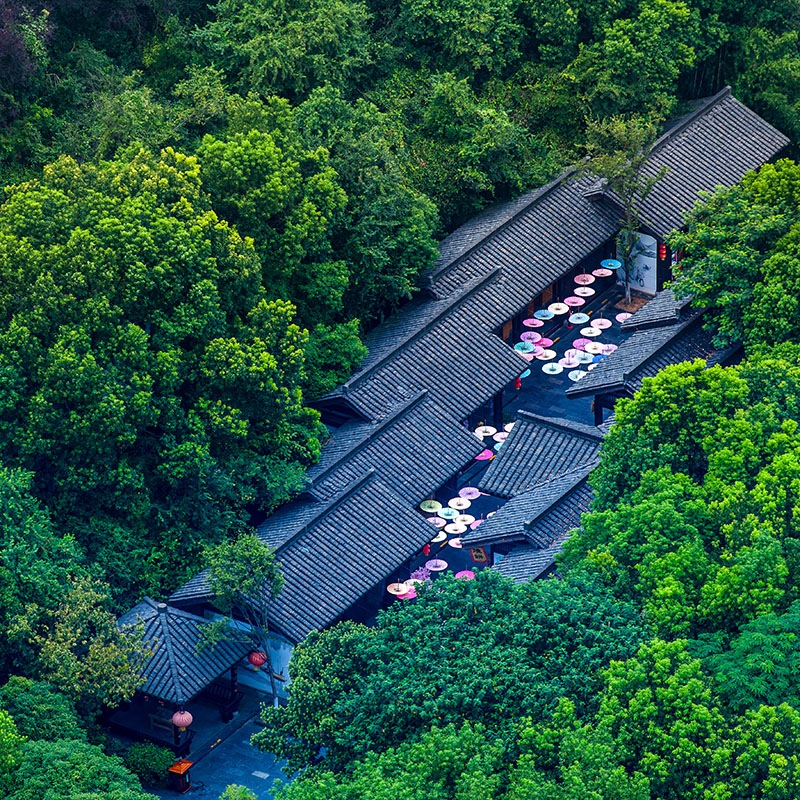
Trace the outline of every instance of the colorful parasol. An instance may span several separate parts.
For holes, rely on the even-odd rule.
[[[617,345],[611,343],[604,345],[602,353],[607,356],[609,355],[618,349]]]
[[[447,540],[447,535],[444,530],[440,530],[431,540],[432,543],[437,543]]]
[[[550,348],[555,342],[551,339],[546,337],[542,337],[538,343],[541,348]]]
[[[612,270],[618,270],[623,266],[622,262],[617,259],[606,259],[600,262],[601,268]]]
[[[495,434],[492,438],[496,441],[501,442],[506,440],[508,436],[508,433],[504,431]],[[530,370],[526,371],[530,374]]]
[[[493,458],[494,454],[491,450],[485,449],[475,456],[475,460],[484,461],[489,460]]]
[[[448,545],[449,545],[454,548],[458,549],[462,549],[462,543],[460,538],[453,538],[448,541]]]
[[[551,375],[556,375],[562,373],[564,368],[560,364],[556,363],[551,363],[543,365],[542,370],[545,373]]]
[[[579,338],[573,341],[573,347],[579,350],[584,350],[586,344],[590,343],[590,339],[583,338]]]
[[[416,588],[412,584],[412,588],[409,591],[402,595],[399,595],[399,598],[402,599],[407,600],[416,598],[417,596]]]
[[[493,435],[497,432],[496,428],[489,425],[482,425],[475,429],[475,433],[480,439]]]
[[[430,570],[434,572],[439,572],[445,570],[448,566],[447,562],[442,559],[431,559],[424,564]]]
[[[601,342],[593,341],[588,343],[585,347],[585,351],[593,356],[602,353],[604,346]]]
[[[406,593],[413,588],[412,584],[408,583],[404,583],[396,582],[397,583],[392,583],[387,586],[387,592],[394,595],[398,596],[402,595]]]
[[[455,518],[454,523],[462,525],[471,525],[476,519],[473,515],[469,514],[460,514]]]
[[[467,526],[456,522],[452,522],[444,528],[444,532],[451,534],[461,534],[467,531]]]
[[[452,509],[456,509],[460,511],[465,510],[471,506],[471,501],[468,499],[458,496],[453,498],[448,501],[448,506]]]
[[[542,320],[535,318],[530,318],[523,320],[523,324],[527,327],[534,328],[539,328],[544,326],[544,322]]]
[[[505,425],[504,426],[504,431],[509,432],[514,428],[515,422],[510,422]]]
[[[583,370],[576,369],[568,373],[568,376],[571,381],[576,382],[585,376],[587,372]]]
[[[539,320],[545,320],[543,321],[551,320],[555,316],[553,312],[547,309],[540,309],[534,312],[534,317]]]
[[[449,507],[447,508],[442,508],[438,513],[439,516],[447,520],[453,520],[459,514],[458,510]]]
[[[521,341],[527,342],[535,344],[542,338],[540,334],[534,331],[524,331],[520,336]]]
[[[628,312],[620,312],[615,317],[616,321],[622,323],[629,319],[633,315]]]
[[[558,360],[558,364],[567,369],[573,369],[579,366],[579,362],[575,359],[564,357]]]
[[[447,524],[447,520],[444,518],[437,515],[432,517],[427,518],[427,522],[433,525],[437,528],[442,528]]]
[[[613,270],[603,267],[591,271],[595,277],[601,278],[609,277],[613,274]]]
[[[475,487],[468,486],[466,487],[462,487],[458,492],[459,496],[468,500],[473,500],[478,498],[482,493]]]
[[[439,511],[442,507],[442,503],[432,499],[428,499],[421,502],[419,506],[421,510],[427,513],[431,513]]]
[[[580,364],[588,364],[593,362],[593,356],[587,351],[578,351],[574,359]]]
[[[483,519],[479,519],[469,525],[471,530],[474,530],[480,526],[484,521]]]
[[[548,361],[554,359],[557,355],[555,351],[550,349],[546,349],[539,355],[535,357],[539,360]]]
[[[552,312],[555,315],[560,315],[567,314],[570,310],[568,304],[560,302],[555,302],[548,305],[548,310]]]
[[[535,346],[533,343],[526,341],[521,341],[514,345],[514,349],[522,353],[529,353],[533,350]]]
[[[527,369],[521,373],[519,377],[520,379],[527,378],[531,373],[531,369]],[[504,440],[500,440],[498,441],[502,441]],[[496,436],[499,435],[498,433]]]
[[[592,320],[590,324],[591,326],[602,330],[610,328],[613,324],[611,320],[601,317]]]
[[[574,278],[574,282],[582,286],[586,286],[591,284],[595,282],[595,277],[589,274],[583,273],[584,274],[578,275]]]
[[[463,580],[471,580],[475,579],[475,573],[471,570],[463,570],[455,574],[455,578]]]
[[[602,329],[593,327],[590,325],[582,328],[580,332],[583,337],[594,337],[602,335]]]
[[[576,296],[570,296],[564,299],[564,303],[571,308],[575,308],[583,306],[586,302],[584,298]]]
[[[573,324],[580,325],[589,322],[590,316],[582,312],[577,312],[569,316],[568,321]]]
[[[585,298],[593,296],[595,294],[595,290],[590,287],[577,287],[574,291],[575,295],[581,297]]]

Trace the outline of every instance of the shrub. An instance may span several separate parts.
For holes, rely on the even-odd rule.
[[[173,753],[167,749],[148,742],[132,744],[124,758],[124,762],[130,771],[137,775],[143,784],[153,784],[164,780],[167,769],[176,761]]]

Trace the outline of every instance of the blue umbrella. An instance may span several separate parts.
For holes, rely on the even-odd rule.
[[[531,371],[532,370],[528,369],[526,370],[520,374],[519,378],[524,378],[528,377],[531,373]]]
[[[601,267],[608,269],[616,270],[621,268],[623,266],[622,262],[617,259],[606,259],[601,262]]]
[[[529,342],[520,342],[514,345],[514,349],[520,352],[525,353],[530,353],[535,349],[535,345]]]
[[[593,361],[594,363],[598,363],[607,358],[609,356],[602,354],[598,354],[593,357]]]
[[[540,309],[535,311],[533,316],[538,319],[543,320],[551,320],[555,316],[553,312],[547,309]]]

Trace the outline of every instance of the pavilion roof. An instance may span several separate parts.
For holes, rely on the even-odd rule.
[[[525,542],[514,547],[497,563],[490,568],[511,579],[518,583],[536,579],[548,570],[555,562],[556,556],[562,551],[564,544],[569,537],[564,536],[546,548],[538,548]]]
[[[202,629],[210,624],[204,618],[147,597],[119,619],[119,626],[126,627],[142,623],[144,640],[152,652],[141,670],[146,679],[139,691],[170,703],[185,704],[247,654],[250,648],[242,643],[222,642],[198,652]]]

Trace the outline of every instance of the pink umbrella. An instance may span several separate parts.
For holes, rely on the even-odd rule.
[[[601,278],[608,277],[612,275],[613,271],[606,268],[602,267],[592,271],[592,275]]]
[[[410,590],[404,594],[397,596],[401,599],[413,599],[417,597],[416,588],[412,586]]]
[[[473,580],[475,577],[475,573],[471,570],[464,570],[455,574],[455,578],[465,580]]]
[[[470,529],[474,530],[481,525],[484,521],[483,519],[479,519],[469,525]]]
[[[544,326],[544,321],[540,320],[536,318],[529,318],[524,320],[523,321],[523,325],[530,328],[539,328]]]
[[[601,318],[594,319],[590,322],[590,326],[603,330],[611,327],[613,323],[609,320],[601,317]]]
[[[462,549],[462,543],[460,538],[453,538],[448,541],[449,545],[456,549]]]
[[[585,286],[594,283],[595,277],[591,275],[585,273],[575,277],[574,282],[580,285]]]
[[[434,572],[438,572],[447,569],[448,563],[442,559],[431,559],[424,564],[430,570]]]
[[[434,516],[427,519],[428,522],[432,524],[437,528],[443,528],[447,524],[447,520],[443,518],[438,516]]]
[[[618,346],[613,344],[606,344],[603,348],[603,355],[609,355],[619,348]]]
[[[554,343],[552,339],[545,337],[541,337],[538,343],[537,343],[540,347],[545,348],[551,348]]]
[[[568,369],[572,369],[580,365],[577,360],[564,357],[564,358],[559,359],[558,363],[563,367]]]
[[[475,487],[468,486],[464,487],[458,491],[458,495],[463,498],[469,500],[473,500],[478,498],[482,493]]]
[[[578,353],[582,351],[575,348],[571,348],[566,350],[564,354],[564,358],[575,359]]]
[[[570,296],[565,298],[564,303],[569,306],[574,308],[578,307],[583,306],[586,302],[584,298],[575,296]]]
[[[580,350],[584,350],[586,344],[588,344],[591,340],[587,338],[579,338],[573,341],[573,347]]]
[[[502,442],[506,440],[508,436],[508,432],[502,431],[495,434],[492,438],[498,442]]]
[[[487,449],[482,450],[475,458],[475,460],[483,461],[488,460],[494,457],[494,452]]]
[[[617,314],[615,318],[620,323],[624,322],[632,316],[632,314],[627,312],[622,312],[618,314]]]
[[[595,290],[590,287],[585,286],[581,287],[577,287],[575,290],[575,295],[579,296],[584,298],[593,296],[595,294]]]
[[[533,351],[529,353],[521,353],[520,355],[527,361],[532,361],[536,354],[536,348],[537,350],[536,346]],[[540,349],[542,348],[537,348]]]
[[[520,336],[521,341],[525,341],[530,342],[536,344],[542,338],[541,335],[534,331],[525,331]]]

